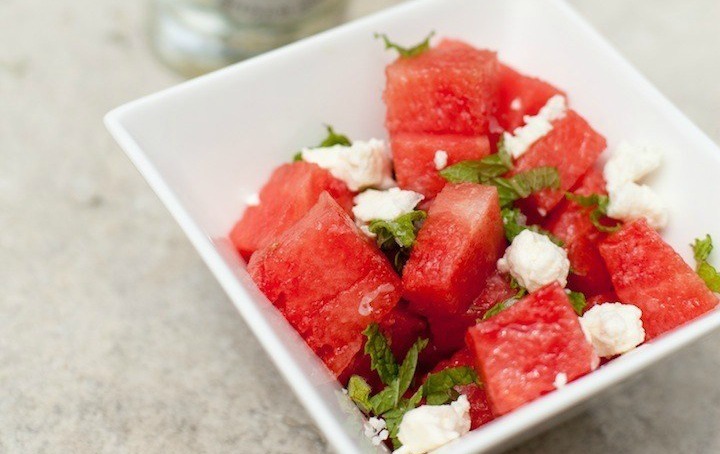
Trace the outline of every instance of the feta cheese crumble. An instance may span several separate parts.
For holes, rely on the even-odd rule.
[[[433,160],[436,170],[442,170],[447,167],[448,159],[448,155],[446,151],[442,150],[437,150],[434,156]]]
[[[366,223],[376,219],[389,221],[414,210],[418,203],[423,200],[424,196],[416,192],[397,188],[392,188],[382,191],[369,189],[355,196],[353,211],[356,221]]]
[[[599,357],[610,357],[630,351],[642,343],[645,339],[645,333],[641,319],[642,311],[637,307],[633,305],[617,303],[604,303],[592,307],[579,318],[581,326],[588,340],[593,346]]]
[[[616,149],[604,168],[603,173],[607,183],[609,198],[607,213],[609,217],[627,222],[642,218],[646,218],[649,224],[656,229],[660,229],[666,226],[668,221],[668,209],[664,202],[649,186],[638,184],[640,180],[658,168],[662,161],[662,153],[659,148],[647,145],[635,146],[623,141]]]
[[[503,133],[503,139],[505,148],[512,157],[516,159],[525,153],[531,145],[551,131],[554,128],[551,122],[562,118],[566,115],[567,107],[565,97],[561,95],[555,95],[549,99],[543,108],[534,116],[524,116],[524,126],[517,127],[511,134],[507,132]]]
[[[609,191],[610,200],[607,209],[607,215],[612,218],[628,222],[641,218],[645,218],[650,226],[656,229],[662,229],[667,225],[669,216],[667,207],[663,200],[647,185],[641,185],[630,182],[615,188]]]
[[[317,165],[328,170],[335,177],[345,182],[351,191],[358,191],[367,187],[386,188],[394,186],[391,168],[391,157],[385,142],[377,139],[371,139],[367,141],[356,141],[350,146],[336,145],[331,147],[313,148],[302,148],[301,155],[303,160]]]
[[[386,427],[386,422],[383,418],[372,417],[365,423],[364,435],[369,438],[370,438],[373,445],[378,446],[384,441],[388,439],[389,433]]]
[[[409,411],[404,415],[399,427],[398,438],[404,446],[394,451],[394,454],[424,454],[460,437],[469,432],[471,423],[469,411],[470,407],[469,401],[465,395],[461,395],[456,401],[446,405],[423,405]]]
[[[567,384],[568,380],[567,374],[565,373],[558,373],[555,378],[553,385],[556,389],[561,389]]]
[[[248,207],[252,206],[256,206],[260,205],[260,201],[259,194],[257,193],[253,193],[246,197],[245,202]]]
[[[520,98],[514,98],[510,104],[510,109],[513,110],[518,110],[522,107],[522,103]]]
[[[566,250],[554,244],[547,236],[529,230],[525,230],[513,239],[502,258],[498,260],[497,266],[500,272],[509,273],[516,279],[521,286],[532,292],[546,285],[556,281],[564,288],[567,283],[567,277],[569,273],[570,265]]]

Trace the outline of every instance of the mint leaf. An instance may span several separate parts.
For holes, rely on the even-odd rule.
[[[506,238],[510,242],[524,230],[528,230],[547,236],[552,242],[561,247],[564,247],[564,242],[559,238],[537,225],[527,225],[526,223],[527,219],[518,208],[503,208],[501,212]]]
[[[511,306],[515,299],[513,298],[507,300],[499,302],[486,311],[481,320],[487,320],[501,312]]]
[[[473,368],[465,366],[448,368],[436,373],[429,374],[423,386],[423,392],[429,405],[442,405],[457,397],[457,393],[454,389],[455,386],[472,384],[477,381],[477,374]]]
[[[556,189],[560,187],[560,178],[558,170],[553,167],[538,167],[515,175],[508,178],[504,178],[500,177],[492,179],[486,183],[497,187],[500,198],[500,203],[503,208],[509,206],[515,201],[526,198],[535,192],[551,188]]]
[[[351,146],[352,144],[349,138],[345,135],[336,133],[334,129],[331,125],[325,124],[327,132],[327,136],[318,146],[318,148],[322,148],[331,147],[336,145],[347,146]]]
[[[596,207],[590,212],[589,216],[592,223],[600,232],[611,233],[617,231],[622,227],[622,223],[618,222],[613,226],[608,226],[601,223],[602,218],[607,215],[607,209],[609,202],[609,198],[607,195],[597,194],[593,194],[586,196],[567,192],[566,197],[567,199],[583,207]]]
[[[484,183],[493,178],[502,176],[512,169],[512,161],[510,155],[499,145],[498,153],[487,156],[479,160],[468,160],[459,162],[440,171],[440,175],[449,182],[454,183],[468,182],[475,183]]]
[[[389,433],[389,437],[393,443],[394,449],[398,449],[402,444],[397,438],[400,424],[405,414],[409,411],[417,407],[423,396],[423,388],[421,387],[408,399],[402,399],[398,406],[394,409],[387,412],[382,415],[386,423],[386,427]]]
[[[369,230],[373,233],[377,235],[377,243],[380,248],[386,248],[392,246],[387,243],[392,242],[403,248],[410,248],[414,243],[416,236],[416,222],[426,219],[426,211],[415,210],[402,215],[392,221],[380,220],[372,220],[368,225]]]
[[[398,366],[386,338],[380,331],[377,323],[371,323],[363,332],[367,339],[365,345],[364,352],[370,356],[371,364],[371,369],[376,371],[384,384],[389,385],[397,378],[398,372]]]
[[[369,399],[371,388],[369,384],[361,377],[356,375],[350,377],[347,388],[349,396],[364,413],[367,413],[371,410],[372,406]]]
[[[694,254],[695,260],[699,262],[707,261],[708,258],[713,249],[713,245],[711,236],[708,233],[704,239],[697,238],[692,246]]]
[[[580,292],[572,291],[568,293],[568,297],[570,301],[573,308],[578,315],[581,316],[587,304],[586,298],[584,294]]]
[[[398,388],[399,381],[396,378],[391,384],[375,395],[370,398],[370,404],[372,411],[375,415],[382,415],[396,407],[399,399]]]
[[[409,350],[404,359],[398,373],[398,395],[403,396],[410,386],[414,377],[417,365],[418,357],[419,353],[428,345],[428,339],[418,339]]]
[[[351,146],[352,144],[349,138],[345,135],[336,133],[334,129],[331,125],[325,124],[325,126],[327,133],[327,137],[316,146],[312,148],[322,148],[331,147],[337,145],[347,146]],[[298,162],[303,160],[302,155],[302,151],[298,151],[293,157],[293,162]]]
[[[375,33],[375,38],[378,39],[378,38],[382,39],[385,45],[385,49],[394,49],[404,58],[414,57],[430,49],[430,41],[436,32],[432,31],[422,42],[412,47],[403,47],[391,41],[386,34]]]
[[[713,249],[712,237],[708,234],[704,239],[696,239],[692,246],[696,262],[697,262],[697,273],[703,280],[711,291],[718,293],[720,293],[720,272],[706,261]]]

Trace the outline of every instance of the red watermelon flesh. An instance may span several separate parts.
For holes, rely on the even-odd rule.
[[[542,225],[546,229],[564,241],[573,272],[568,276],[568,287],[574,290],[580,291],[589,296],[614,290],[609,275],[598,248],[600,243],[607,235],[596,228],[592,223],[589,216],[593,208],[584,208],[575,203],[568,200],[562,200]],[[593,168],[583,177],[578,186],[573,192],[580,195],[601,194],[606,194],[605,182],[601,171]]]
[[[396,305],[401,295],[401,282],[386,258],[359,230],[348,215],[328,193],[322,193],[314,207],[299,221],[269,245],[253,254],[248,267],[248,271],[258,287],[279,310],[332,372],[338,375],[348,366],[363,344],[362,332],[370,323],[382,320]]]
[[[429,319],[430,329],[432,335],[431,342],[441,354],[446,355],[457,351],[465,346],[465,335],[468,328],[475,325],[484,315],[486,311],[496,304],[510,298],[516,294],[517,290],[511,288],[508,278],[496,271],[488,277],[480,294],[465,313],[460,315],[443,317],[434,317]]]
[[[386,68],[387,81],[384,97],[387,108],[386,125],[391,135],[402,132],[421,133],[483,135],[487,133],[489,118],[495,112],[497,96],[499,66],[495,52],[480,50],[459,41],[443,40],[439,45],[415,57],[400,58]]]
[[[404,304],[400,303],[378,323],[381,332],[390,342],[390,348],[398,362],[402,361],[414,342],[419,338],[429,338],[427,322],[421,317],[410,312]],[[358,375],[366,379],[376,392],[382,389],[383,385],[376,371],[371,370],[370,357],[364,353],[364,341],[363,347],[357,354],[350,365],[339,378],[340,383],[346,384],[351,375]]]
[[[446,184],[446,180],[441,177],[434,161],[436,151],[441,150],[447,153],[447,165],[451,165],[464,160],[475,160],[480,159],[490,154],[490,144],[486,136],[479,136],[441,135],[407,133],[393,135],[391,143],[396,179],[401,188],[415,191],[424,195],[426,200],[435,197]]]
[[[717,307],[718,299],[707,287],[704,282],[671,246],[664,242],[658,233],[648,225],[644,218],[625,225],[619,232],[612,235],[600,245],[600,251],[607,265],[616,292],[623,303],[634,305],[641,309],[643,326],[648,340],[679,326]]]
[[[523,75],[508,66],[500,64],[500,79],[498,97],[497,121],[504,130],[512,132],[515,128],[524,125],[524,115],[536,115],[552,96],[565,93],[548,83],[536,78]]]
[[[590,309],[596,305],[600,304],[609,303],[621,302],[618,297],[613,291],[610,292],[598,294],[590,297],[587,299],[587,303],[585,307],[583,312],[586,312]]]
[[[598,359],[592,347],[587,341],[566,293],[558,284],[554,283],[544,287],[529,295],[509,308],[469,329],[467,340],[468,345],[475,355],[477,368],[483,380],[493,411],[497,415],[505,414],[555,389],[554,382],[558,374],[565,373],[569,382],[597,368]]]
[[[600,134],[593,130],[587,122],[574,111],[568,111],[565,117],[553,122],[553,129],[546,135],[530,146],[527,152],[517,159],[513,173],[519,173],[534,168],[545,166],[557,168],[560,175],[560,189],[546,189],[532,195],[523,201],[523,208],[536,212],[543,216],[550,212],[564,197],[565,192],[571,189],[584,174],[591,168],[606,146],[606,141]]]
[[[505,248],[504,230],[500,213],[497,188],[468,183],[454,185],[448,185],[440,192],[431,206],[424,224],[420,230],[408,261],[403,272],[403,282],[406,298],[410,303],[411,310],[429,317],[439,317],[464,313],[481,292],[486,279],[496,268],[496,262]]]
[[[306,214],[317,201],[322,192],[327,191],[349,213],[353,205],[353,195],[342,181],[335,178],[326,170],[312,163],[296,162],[278,167],[273,173],[270,179],[259,193],[260,205],[248,207],[230,234],[230,239],[244,258],[248,259],[253,252],[268,245]]]
[[[473,383],[473,384],[454,387],[456,390],[467,397],[470,405],[471,430],[481,426],[494,419],[486,393],[483,386]],[[436,373],[448,368],[460,367],[465,366],[470,367],[474,367],[474,357],[468,348],[464,348],[454,354],[450,359],[440,362],[431,372]]]

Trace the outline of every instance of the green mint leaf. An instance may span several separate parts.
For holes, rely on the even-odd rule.
[[[325,124],[327,132],[327,136],[318,146],[318,148],[322,148],[331,147],[336,145],[347,146],[351,146],[352,144],[349,138],[345,135],[336,133],[331,125]]]
[[[720,273],[711,265],[706,262],[701,262],[697,269],[697,273],[703,280],[711,291],[718,293],[720,293]]]
[[[486,182],[497,187],[500,198],[500,202],[501,206],[506,207],[510,206],[515,201],[529,197],[533,193],[549,188],[556,189],[560,187],[560,178],[558,170],[553,167],[538,167],[515,175],[507,178],[498,177]]]
[[[543,229],[537,225],[526,225],[526,218],[518,208],[503,208],[501,212],[506,238],[510,242],[524,230],[528,230],[547,236],[552,242],[561,247],[564,247],[564,242],[559,238],[552,234],[548,231]]]
[[[398,377],[398,366],[386,338],[380,331],[377,323],[371,323],[363,332],[367,339],[365,345],[364,352],[370,356],[372,370],[376,370],[381,379],[384,384],[389,385]]]
[[[586,298],[584,294],[580,292],[571,291],[568,294],[569,299],[573,308],[578,315],[581,316],[587,304]]]
[[[412,47],[403,47],[391,41],[386,34],[375,33],[375,39],[382,39],[385,45],[385,49],[393,49],[397,51],[401,57],[405,58],[414,57],[430,49],[430,41],[436,32],[432,31],[422,42]]]
[[[364,413],[368,413],[372,408],[370,401],[371,386],[361,377],[356,375],[350,377],[347,388],[349,396]]]
[[[496,315],[509,307],[512,304],[507,304],[513,300],[513,297],[511,299],[499,302],[486,311],[481,320],[487,320],[492,317]]]
[[[713,249],[712,237],[708,234],[702,239],[696,239],[692,246],[696,262],[697,262],[697,273],[703,280],[711,291],[718,293],[720,293],[720,272],[706,261]]]
[[[398,388],[399,384],[399,380],[396,378],[384,389],[370,398],[370,404],[372,411],[375,415],[381,415],[397,407],[399,399]]]
[[[368,227],[371,232],[377,235],[377,241],[378,245],[381,249],[391,247],[391,242],[395,243],[402,248],[410,248],[414,243],[416,238],[417,222],[425,219],[426,215],[426,211],[416,210],[405,214],[391,221],[381,220],[371,220]]]
[[[694,254],[695,260],[699,262],[707,261],[708,258],[713,249],[712,237],[708,234],[703,239],[697,238],[692,246]]]
[[[398,406],[382,415],[385,420],[387,429],[389,433],[389,437],[393,443],[394,449],[398,449],[402,444],[397,437],[400,424],[405,414],[409,411],[417,407],[422,399],[423,395],[422,386],[408,399],[402,399]]]
[[[429,374],[423,386],[423,390],[426,400],[429,405],[442,405],[453,399],[453,392],[455,386],[472,384],[477,381],[477,374],[473,368],[465,366],[448,368],[436,373]]]
[[[459,162],[440,171],[440,175],[449,182],[454,183],[468,182],[475,183],[487,183],[490,179],[502,176],[512,169],[512,161],[510,156],[500,144],[498,153],[487,156],[479,160],[468,160]]]
[[[298,162],[303,161],[302,154],[302,152],[300,151],[293,156],[293,162]]]
[[[593,194],[586,196],[567,192],[566,197],[567,199],[583,207],[594,207],[589,216],[592,223],[600,232],[611,233],[620,229],[623,223],[617,222],[615,225],[611,226],[604,225],[601,221],[607,214],[607,209],[609,202],[609,198],[607,195],[597,194]]]
[[[428,339],[418,339],[409,350],[400,367],[398,374],[398,395],[403,396],[410,386],[415,375],[419,353],[428,345]]]

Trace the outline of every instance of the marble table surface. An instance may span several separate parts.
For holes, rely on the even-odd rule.
[[[103,128],[101,116],[116,105],[180,81],[153,58],[145,43],[146,0],[0,0],[0,169],[0,453],[91,453],[190,452],[293,453],[326,452],[329,448],[174,221]],[[715,376],[720,364],[720,336],[717,332],[650,369],[623,389],[610,395],[567,422],[517,447],[514,453],[720,453],[720,383]],[[720,3],[716,0],[604,0],[571,0],[576,7],[714,140],[720,140]],[[355,17],[397,1],[355,0],[351,8]]]

